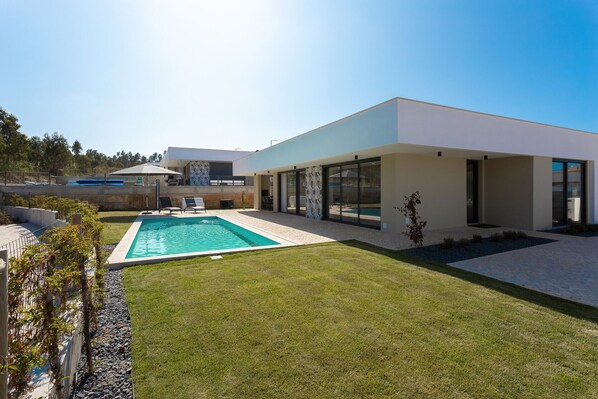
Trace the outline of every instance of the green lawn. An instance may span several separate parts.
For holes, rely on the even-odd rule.
[[[117,244],[124,235],[139,213],[139,211],[107,211],[105,212],[99,212],[100,221],[104,223],[104,229],[102,235],[105,244]]]
[[[441,265],[420,262],[353,242],[289,248],[223,256],[223,261],[201,258],[125,269],[125,283],[132,320],[133,379],[137,398],[317,398],[407,397],[442,398],[598,398],[598,310],[554,298]]]

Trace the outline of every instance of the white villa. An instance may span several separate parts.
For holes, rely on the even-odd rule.
[[[421,215],[430,228],[447,228],[482,223],[532,230],[540,230],[573,223],[598,223],[598,186],[595,181],[598,174],[598,134],[398,98],[388,101],[233,161],[233,175],[255,176],[255,207],[312,218],[355,224],[396,233],[404,228],[405,220],[393,207],[402,205],[404,196],[419,190],[422,198]]]

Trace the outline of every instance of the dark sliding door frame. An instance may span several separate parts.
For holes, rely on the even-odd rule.
[[[564,225],[569,225],[568,214],[567,215],[568,209],[569,176],[568,165],[574,163],[580,164],[581,166],[580,176],[581,184],[581,195],[580,223],[586,223],[587,190],[586,177],[586,162],[577,160],[561,159],[553,159],[552,163],[561,163],[563,166],[563,197],[561,207],[562,205],[563,212],[562,216],[564,221]],[[555,227],[559,225],[554,225]]]
[[[278,173],[278,188],[279,186],[278,195],[278,212],[292,214],[300,215],[300,195],[301,197],[300,184],[301,184],[299,176],[300,176],[300,172],[305,172],[305,169],[293,169],[295,170],[290,170]],[[294,213],[287,212],[283,212],[282,207],[282,174],[288,174],[293,172],[295,176],[295,190],[296,204],[296,208]],[[285,192],[288,185],[288,181],[285,186]]]
[[[331,219],[329,216],[328,195],[328,184],[329,186],[328,172],[329,168],[335,167],[339,167],[339,175],[342,183],[342,176],[343,166],[357,165],[358,177],[361,172],[361,164],[371,162],[380,162],[381,158],[378,157],[339,163],[324,165],[323,168],[323,185],[322,189],[323,195],[322,201],[323,205],[323,216],[326,220],[335,222],[360,226],[380,230],[380,226],[369,225],[361,223],[361,182],[359,177],[357,179],[357,203],[358,207],[357,222],[345,221],[342,216],[343,212],[342,205],[340,209],[340,219]],[[343,199],[343,185],[340,183],[340,198]]]
[[[473,168],[472,196],[473,204],[473,217],[471,220],[468,215],[467,223],[470,224],[479,222],[479,162],[476,160],[467,160],[468,167],[471,164]]]

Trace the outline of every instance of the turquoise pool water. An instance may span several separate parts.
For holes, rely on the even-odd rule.
[[[243,228],[218,217],[206,217],[176,218],[147,219],[143,220],[135,238],[127,254],[126,259],[209,251],[275,245],[279,243]]]

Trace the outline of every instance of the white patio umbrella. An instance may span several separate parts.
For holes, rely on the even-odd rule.
[[[145,176],[147,181],[149,176],[181,175],[181,173],[167,169],[163,168],[150,164],[143,164],[127,168],[110,173],[110,175],[129,176]],[[149,193],[146,192],[146,210],[143,214],[150,214],[149,207]]]

